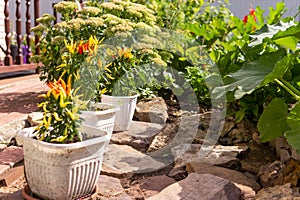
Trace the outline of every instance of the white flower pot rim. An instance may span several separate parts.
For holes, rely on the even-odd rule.
[[[63,144],[59,143],[55,143],[45,142],[40,140],[34,139],[30,137],[24,137],[23,140],[31,140],[31,143],[34,144],[41,144],[45,147],[49,149],[75,149],[79,147],[77,146],[82,146],[82,144],[84,144],[88,147],[100,142],[104,142],[110,139],[110,136],[107,131],[103,130],[99,128],[87,125],[84,125],[85,127],[93,129],[98,129],[103,132],[105,132],[107,133],[103,136],[95,138],[88,138],[85,140],[79,142]]]
[[[109,96],[115,98],[131,98],[133,99],[139,96],[137,95],[139,94],[127,96],[121,96],[107,95],[103,94],[100,96]]]
[[[118,106],[111,104],[98,102],[102,105],[106,106],[107,109],[98,111],[82,110],[81,112],[85,113],[86,114],[97,115],[101,115],[108,114],[114,112],[118,112],[120,110],[119,106]]]

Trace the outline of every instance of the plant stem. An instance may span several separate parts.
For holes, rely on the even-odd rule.
[[[275,80],[276,82],[288,92],[294,97],[297,101],[300,100],[300,96],[299,96],[287,86],[282,82],[280,80],[276,79]]]
[[[300,91],[295,88],[294,86],[284,79],[282,78],[278,79],[288,87],[295,93],[299,96],[300,96]]]

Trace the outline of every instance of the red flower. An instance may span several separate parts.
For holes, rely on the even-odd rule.
[[[253,16],[255,23],[256,21],[256,19],[255,10],[251,8],[249,11],[249,14],[244,16],[243,21],[245,25],[248,21],[248,17],[249,15]]]

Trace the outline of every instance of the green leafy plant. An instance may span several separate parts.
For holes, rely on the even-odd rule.
[[[277,3],[276,9],[271,9],[270,15],[267,19],[266,24],[262,24],[256,27],[249,35],[249,40],[240,49],[237,55],[243,58],[241,61],[228,59],[229,66],[235,66],[237,62],[239,66],[233,71],[225,74],[225,86],[217,88],[213,91],[216,96],[225,95],[221,90],[225,90],[230,97],[235,101],[240,103],[245,102],[245,98],[256,97],[263,109],[255,108],[258,121],[258,127],[261,139],[264,142],[269,141],[278,137],[285,136],[289,143],[300,152],[300,147],[298,143],[298,135],[299,120],[298,111],[299,107],[298,103],[299,99],[299,53],[300,51],[298,47],[300,39],[299,23],[295,21],[293,17],[282,18],[285,8],[284,3]],[[256,101],[245,104],[243,110],[239,114],[242,118],[247,107],[253,106]],[[264,22],[260,16],[260,21]],[[259,94],[263,98],[258,98]],[[262,11],[258,8],[257,10]]]
[[[31,30],[42,37],[40,44],[41,54],[32,57],[32,61],[43,64],[40,70],[41,72],[40,78],[48,83],[61,78],[66,82],[68,75],[77,76],[91,72],[90,77],[99,77],[96,93],[98,97],[104,92],[111,93],[113,88],[119,88],[114,85],[125,72],[130,76],[130,69],[156,61],[165,64],[160,57],[154,48],[150,45],[134,42],[129,44],[122,41],[129,38],[133,41],[131,34],[134,30],[139,30],[139,37],[149,36],[150,30],[160,30],[156,23],[156,19],[152,10],[143,5],[126,1],[114,0],[110,2],[96,1],[85,1],[83,8],[79,7],[74,1],[64,1],[57,3],[54,7],[56,11],[62,15],[61,22],[54,24],[55,18],[51,15],[47,14],[38,19],[39,25]],[[90,40],[91,34],[95,41],[106,41],[114,37],[115,48],[110,48],[111,52],[106,51],[104,45],[98,47],[96,52],[91,56],[92,51],[79,53],[77,49],[80,44]],[[123,59],[123,55],[117,53],[122,49],[131,49],[132,59]],[[143,70],[139,69],[138,75],[144,80]],[[89,69],[95,68],[87,65],[97,66],[98,71]],[[124,93],[135,93],[135,91],[128,91],[129,89]],[[138,49],[132,45],[139,46]]]
[[[47,94],[40,95],[44,98],[44,101],[39,104],[43,111],[43,119],[36,129],[36,133],[37,139],[47,142],[56,143],[70,143],[77,142],[82,140],[82,136],[79,129],[80,122],[78,114],[78,107],[74,100],[74,91],[71,87],[71,82],[72,76],[70,76],[67,84],[61,79],[48,84],[50,88]]]

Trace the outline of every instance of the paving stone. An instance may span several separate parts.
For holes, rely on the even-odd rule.
[[[12,167],[17,163],[23,161],[24,157],[23,152],[23,148],[21,147],[14,146],[10,146],[1,152],[0,153],[0,164],[8,165]]]
[[[19,167],[15,167],[11,169],[5,173],[1,175],[0,176],[0,186],[8,186],[24,176],[24,166],[17,166]]]
[[[175,180],[165,175],[160,175],[162,176],[156,176],[150,177],[142,181],[139,185],[140,188],[144,194],[145,197],[147,198],[154,195],[158,193],[168,186],[176,182]]]
[[[166,166],[164,164],[155,160],[151,157],[136,150],[131,147],[126,145],[122,145],[110,144],[108,150],[104,155],[102,170],[102,174],[118,177],[132,176],[134,174],[146,174],[150,172],[154,172],[160,170]]]
[[[29,114],[28,115],[27,120],[29,123],[31,127],[36,126],[38,126],[42,120],[43,118],[43,112],[33,112]]]
[[[136,121],[132,121],[130,128],[130,129],[126,131],[113,133],[111,140],[111,143],[126,145],[128,145],[140,151],[145,152],[149,146],[154,136],[158,134],[164,126],[163,124],[151,123]]]
[[[0,152],[7,148],[7,145],[5,144],[0,144]]]
[[[22,191],[20,190],[18,191],[13,193],[9,198],[9,200],[23,200],[24,199],[22,195]]]
[[[4,165],[0,164],[0,175],[4,174],[4,173],[10,169],[10,166],[8,165]]]
[[[201,123],[201,114],[193,114],[195,115],[187,116],[183,116],[179,119],[170,124],[166,124],[166,125],[159,134],[156,135],[152,141],[147,151],[147,153],[151,153],[155,154],[156,151],[158,155],[163,155],[170,154],[171,149],[181,144],[191,144],[199,131],[199,127]]]
[[[241,195],[240,190],[232,183],[228,180],[215,176],[207,174],[198,174],[192,173],[185,179],[171,185],[166,188],[159,193],[147,199],[148,200],[164,200],[162,199],[171,200],[200,200],[198,199],[205,200],[239,200]]]
[[[18,117],[12,116],[7,118],[11,119],[4,125],[0,127],[0,143],[2,143],[6,144],[10,143],[11,139],[15,137],[17,135],[18,131],[23,129],[25,126],[25,121],[26,117],[24,116],[20,118],[21,117]],[[13,116],[13,113],[9,113],[12,114]],[[12,119],[13,119],[15,120],[12,121]],[[16,118],[18,119],[15,119]]]
[[[21,189],[11,194],[5,194],[2,196],[0,196],[0,199],[7,200],[24,200],[23,196],[22,195],[22,191]]]
[[[98,197],[102,200],[131,200],[131,199],[127,193],[124,190],[119,179],[112,177],[104,175],[100,175],[97,181],[98,191]]]
[[[208,155],[203,155],[203,156],[199,154],[200,150],[203,150],[204,146],[200,144],[182,144],[172,148],[172,150],[171,151],[176,161],[175,162],[175,168],[180,168],[185,167],[185,165],[189,162],[199,162],[208,164],[213,165],[220,166],[232,169],[239,169],[241,165],[239,160],[235,157],[249,150],[247,146],[227,146],[217,145],[213,147]]]
[[[35,75],[23,76],[20,78],[10,78],[11,84],[3,83],[2,79],[0,85],[1,88],[0,93],[0,111],[1,109],[0,118],[0,127],[5,126],[10,129],[6,131],[0,128],[1,129],[0,134],[5,140],[10,138],[6,138],[5,136],[9,136],[19,129],[14,128],[13,129],[11,125],[7,125],[11,122],[16,120],[17,124],[23,123],[24,126],[28,114],[34,111],[38,111],[37,103],[41,102],[42,98],[38,98],[38,94],[45,93],[48,89],[47,85],[39,79],[39,74],[33,74]],[[8,135],[3,135],[2,133],[6,134]]]
[[[251,187],[253,190],[257,191],[261,188],[259,184],[254,180],[253,179],[249,179],[247,176],[240,172],[221,167],[216,166],[212,166],[207,164],[196,162],[190,162],[192,163],[187,163],[187,164],[186,168],[188,173],[208,174],[209,174],[230,180],[232,182]]]

